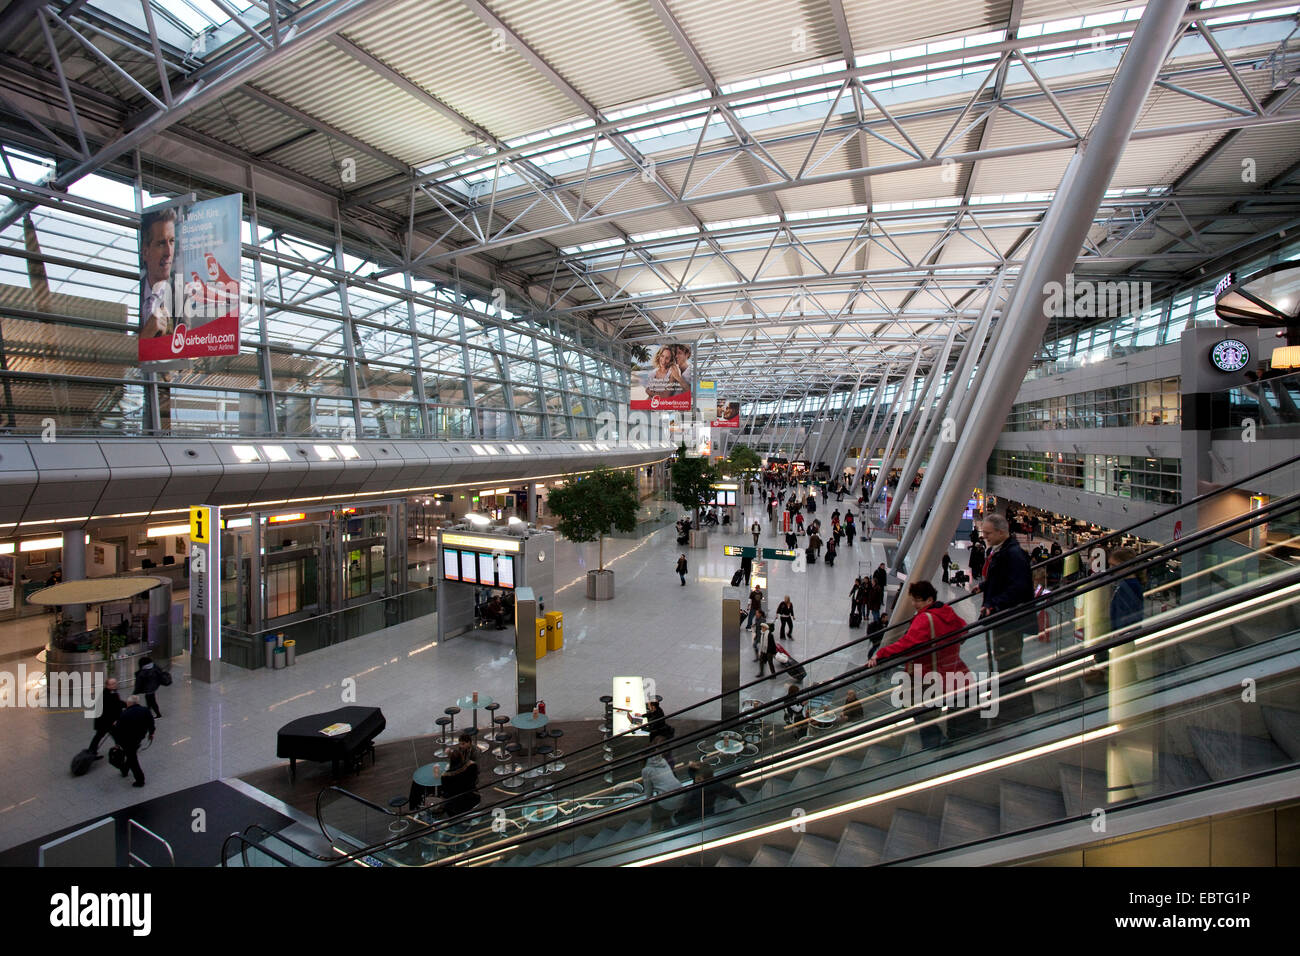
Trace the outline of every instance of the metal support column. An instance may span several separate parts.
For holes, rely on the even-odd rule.
[[[867,423],[866,430],[862,432],[862,441],[866,442],[874,429],[876,420],[888,386],[888,382],[892,369],[887,367],[878,383],[870,405],[869,411],[865,408],[862,419],[856,428],[860,429],[863,422]],[[870,446],[860,443],[858,459],[854,469],[854,475],[850,482],[850,491],[860,485],[864,462],[870,459]]]
[[[253,170],[250,164],[245,167],[249,204],[249,223],[251,244],[254,248],[253,262],[259,338],[259,364],[264,391],[265,412],[267,425],[266,432],[270,434],[279,434],[281,430],[275,412],[274,381],[269,352],[264,279],[259,220]]]
[[[941,408],[938,420],[941,424],[944,417],[951,418],[954,440],[935,443],[932,457],[914,506],[919,511],[926,512],[930,510],[936,494],[946,475],[956,443],[956,436],[960,434],[971,404],[987,371],[1003,324],[995,325],[991,336],[988,332],[1005,272],[999,272],[977,323],[975,333],[969,341],[956,374],[949,403]],[[920,530],[920,524],[912,524],[904,531],[895,554],[895,571],[902,571],[910,547]],[[943,416],[943,411],[948,408],[953,409],[949,415]],[[986,335],[989,340],[984,348]]]
[[[894,404],[897,410],[889,437],[884,447],[881,466],[867,496],[867,511],[872,511],[882,485],[887,483],[888,474],[893,462],[898,435],[904,421],[903,405],[906,401],[921,360],[921,350],[918,348],[911,365],[897,393],[897,399]],[[912,417],[909,412],[907,418]]]
[[[908,454],[900,473],[899,488],[909,488],[920,464],[925,435],[929,432],[930,412],[933,405],[954,344],[958,324],[954,319],[953,326],[937,360],[934,364],[925,386],[919,406],[921,410],[914,432],[904,431],[907,440]],[[896,498],[886,519],[886,525],[897,523],[903,497],[900,493]],[[934,420],[940,418],[936,413]]]
[[[953,454],[953,464],[932,508],[934,516],[919,539],[912,570],[917,579],[929,579],[955,531],[961,508],[997,441],[1018,392],[1007,383],[1021,381],[1041,343],[1050,320],[1044,305],[1048,282],[1062,282],[1073,267],[1096,212],[1169,50],[1183,29],[1182,18],[1187,9],[1186,0],[1150,0],[1145,9],[1108,90],[1101,114],[1067,167],[1060,186],[1038,230],[1003,319],[997,349],[989,365],[998,369],[997,378],[985,377]],[[914,610],[905,590],[893,615],[895,622],[907,619]]]

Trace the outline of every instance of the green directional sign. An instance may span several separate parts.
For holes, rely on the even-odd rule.
[[[724,546],[724,556],[741,557],[746,557],[753,558],[757,557],[757,550],[755,547],[741,546]]]
[[[784,549],[762,548],[762,555],[764,559],[790,561],[794,561],[797,556],[797,551]]]

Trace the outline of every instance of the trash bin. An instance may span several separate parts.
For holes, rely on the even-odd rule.
[[[285,666],[293,666],[295,662],[296,652],[296,641],[291,639],[284,642],[285,658]]]
[[[547,629],[547,650],[551,652],[561,650],[563,646],[563,611],[550,611],[545,614]]]
[[[544,657],[547,651],[547,620],[543,617],[535,618],[535,655],[538,660]]]
[[[269,634],[264,637],[265,657],[265,666],[271,669],[274,665],[274,655],[277,645],[276,636]]]
[[[284,647],[276,647],[274,651],[273,664],[274,669],[280,669],[286,666],[286,651]]]

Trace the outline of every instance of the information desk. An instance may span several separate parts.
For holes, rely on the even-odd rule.
[[[647,705],[646,680],[639,676],[621,676],[613,678],[612,687],[613,705],[612,737],[610,742],[613,760],[618,760],[647,746],[648,738],[644,716]],[[640,768],[634,764],[617,769],[611,782],[639,778]]]
[[[330,761],[335,775],[339,772],[340,762],[345,768],[369,747],[374,739],[386,728],[386,722],[381,710],[373,707],[349,706],[327,712],[301,717],[281,727],[277,736],[277,756],[290,759],[291,778],[296,780],[296,761],[300,759],[321,762]],[[350,725],[350,729],[332,736],[321,731],[338,724]]]

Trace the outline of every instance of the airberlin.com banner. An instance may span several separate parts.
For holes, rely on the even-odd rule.
[[[691,383],[692,377],[692,345],[676,343],[662,345],[653,352],[649,367],[633,368],[630,393],[630,405],[632,410],[653,411],[688,411],[693,408]]]
[[[740,404],[736,402],[729,402],[720,399],[716,403],[716,417],[711,423],[712,427],[723,428],[739,428],[740,422]]]
[[[147,210],[142,216],[140,242],[141,260],[140,325],[137,356],[141,363],[239,354],[240,272],[242,196],[237,194],[214,199]]]

